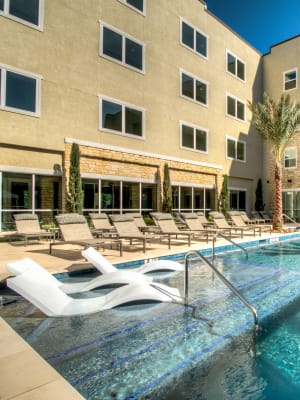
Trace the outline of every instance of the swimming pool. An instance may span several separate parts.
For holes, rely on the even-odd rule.
[[[46,318],[25,301],[18,301],[2,308],[0,315],[79,391],[87,400],[102,399],[163,399],[167,400],[198,399],[296,399],[300,392],[300,367],[297,341],[300,299],[300,268],[298,259],[300,252],[300,239],[249,248],[249,259],[240,251],[217,255],[216,264],[223,273],[258,310],[261,329],[258,333],[253,331],[253,317],[249,310],[222,285],[204,265],[193,259],[190,268],[190,303],[197,307],[194,316],[191,309],[175,304],[152,304],[130,305],[88,316],[65,318]],[[183,273],[158,277],[162,281],[183,291]],[[90,296],[105,292],[102,290],[85,295]]]

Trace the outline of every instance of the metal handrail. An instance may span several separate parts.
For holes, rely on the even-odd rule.
[[[184,301],[185,305],[188,305],[188,296],[189,284],[188,261],[189,257],[193,254],[196,254],[207,266],[211,268],[218,277],[236,296],[249,308],[253,315],[255,325],[258,326],[258,315],[257,311],[254,306],[252,306],[236,288],[226,279],[218,269],[203,256],[200,252],[195,250],[192,250],[185,254],[185,269],[184,292]]]
[[[213,239],[212,259],[214,262],[215,256],[215,243],[218,236],[221,237],[234,245],[246,253],[246,257],[248,261],[248,251],[243,247],[226,236],[219,232],[215,232]]]
[[[286,214],[282,214],[284,218],[293,223],[297,225],[298,226],[300,226],[299,223]]]

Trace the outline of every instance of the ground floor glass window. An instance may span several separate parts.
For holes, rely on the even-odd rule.
[[[2,200],[0,206],[0,225],[1,231],[14,230],[14,214],[23,212],[34,213],[38,214],[40,222],[45,225],[53,224],[54,215],[58,213],[61,206],[61,178],[56,176],[47,176],[32,174],[25,174],[2,172],[0,176],[2,183],[0,188]]]
[[[283,211],[283,213],[290,217],[298,222],[300,221],[300,191],[286,191],[282,193]]]

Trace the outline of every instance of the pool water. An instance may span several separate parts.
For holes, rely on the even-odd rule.
[[[249,249],[248,261],[243,252],[237,251],[217,255],[216,262],[217,267],[257,310],[260,320],[260,331],[254,330],[253,315],[200,261],[192,260],[190,266],[190,291],[189,302],[195,309],[177,304],[158,303],[132,304],[92,315],[64,318],[47,318],[27,302],[8,292],[3,294],[6,300],[18,300],[1,308],[0,315],[82,394],[87,400],[126,399],[193,400],[200,399],[286,400],[300,398],[300,339],[300,267],[299,262],[300,240],[292,240]],[[184,285],[183,273],[155,275],[156,280],[179,288],[182,294]],[[105,293],[104,289],[85,294],[85,296],[94,296]],[[71,278],[71,280],[90,279],[90,275]]]

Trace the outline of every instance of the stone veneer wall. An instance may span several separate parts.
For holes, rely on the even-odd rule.
[[[179,161],[172,161],[159,158],[142,155],[133,154],[125,151],[116,151],[104,149],[96,147],[80,145],[80,165],[81,173],[86,173],[95,174],[101,176],[113,176],[141,179],[150,179],[158,183],[158,192],[159,198],[161,198],[164,163],[168,164],[170,172],[171,183],[184,183],[192,185],[214,185],[216,188],[216,193],[220,193],[218,189],[222,186],[223,177],[222,170],[215,168],[200,166]],[[65,149],[65,155],[64,170],[65,178],[65,188],[67,188],[69,171],[71,144],[66,142]],[[159,209],[162,204],[158,204]]]

